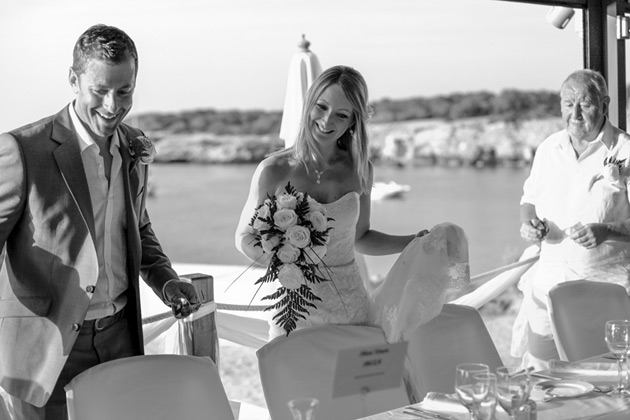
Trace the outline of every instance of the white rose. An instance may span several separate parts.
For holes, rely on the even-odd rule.
[[[264,218],[268,218],[269,217],[271,213],[269,200],[266,200],[258,210],[257,213],[258,217]]]
[[[314,229],[318,231],[322,232],[326,230],[328,226],[328,221],[326,217],[321,212],[317,211],[312,211],[308,213],[307,218],[312,224]]]
[[[280,243],[280,238],[279,236],[274,234],[275,235],[265,235],[265,237],[261,239],[261,245],[264,252],[272,252],[275,247]]]
[[[289,243],[285,243],[279,248],[277,252],[277,256],[280,260],[282,262],[286,264],[296,262],[301,252],[300,249],[295,247]]]
[[[269,218],[270,214],[270,210],[266,202],[256,211],[254,220],[251,226],[258,231],[264,230],[269,228],[269,224],[259,219],[264,219]]]
[[[253,223],[252,227],[257,231],[259,232],[263,230],[265,230],[269,228],[269,225],[261,220],[257,218],[256,218]]]
[[[284,231],[291,226],[296,225],[298,220],[297,215],[294,210],[288,209],[281,209],[276,211],[273,217],[275,225],[280,229]]]
[[[279,209],[289,209],[294,210],[296,207],[297,202],[297,198],[291,194],[285,193],[278,197],[276,201]]]
[[[292,290],[298,289],[305,282],[304,277],[302,272],[298,266],[294,264],[285,264],[280,267],[278,274],[278,279],[283,287]]]
[[[324,206],[309,196],[308,198],[309,210],[311,212],[319,212],[323,214],[325,217],[327,214],[327,212]]]
[[[603,173],[602,173],[605,179],[612,182],[618,181],[620,177],[619,168],[620,167],[616,164],[607,164],[604,168]]]
[[[299,225],[295,225],[288,228],[285,233],[284,237],[288,240],[289,243],[298,248],[303,248],[310,244],[310,233],[309,229]]]
[[[304,249],[305,253],[305,258],[308,263],[312,263],[319,264],[327,252],[327,245],[319,245],[317,246],[310,246]]]

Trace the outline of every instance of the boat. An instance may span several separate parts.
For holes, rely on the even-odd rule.
[[[388,182],[375,182],[372,189],[371,196],[371,200],[377,200],[397,198],[401,198],[403,195],[411,190],[411,186],[404,184],[399,184],[393,180]]]

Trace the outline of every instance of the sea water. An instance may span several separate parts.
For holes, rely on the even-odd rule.
[[[528,174],[528,168],[413,167],[398,167],[375,165],[375,181],[394,181],[412,188],[400,198],[372,202],[371,228],[394,234],[413,234],[442,222],[456,223],[466,231],[469,243],[471,275],[479,274],[515,261],[528,244],[519,237],[519,200],[522,193],[522,185]],[[248,260],[237,251],[234,245],[234,232],[248,192],[255,165],[249,164],[208,165],[188,164],[152,164],[150,168],[151,189],[154,194],[146,204],[155,230],[167,255],[175,262],[184,263],[248,265]],[[395,256],[367,257],[368,268],[371,275],[384,275],[394,260]]]

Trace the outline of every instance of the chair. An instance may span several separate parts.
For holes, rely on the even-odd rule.
[[[230,404],[219,376],[216,366],[209,357],[202,357],[178,355],[145,355],[120,359],[104,363],[93,367],[75,377],[65,388],[68,405],[69,420],[105,420],[120,419],[147,420],[194,419],[234,419]]]
[[[630,299],[624,287],[618,284],[583,280],[577,280],[558,284],[549,291],[548,298],[548,305],[554,339],[561,360],[568,361],[576,361],[609,352],[605,341],[605,322],[612,319],[630,319]]]
[[[391,389],[371,391],[366,395],[354,395],[332,398],[337,351],[342,349],[387,343],[382,329],[375,327],[351,325],[327,325],[293,331],[288,337],[283,336],[275,338],[257,351],[262,388],[269,412],[273,420],[294,420],[286,404],[292,399],[299,397],[313,397],[319,400],[315,417],[321,419],[349,420],[367,416],[405,405],[409,403],[401,377],[399,386]]]
[[[407,338],[409,342],[407,356],[407,384],[412,402],[420,402],[428,392],[454,393],[455,375],[455,368],[458,363],[483,363],[488,365],[491,371],[504,364],[482,318],[476,309],[465,305],[445,304],[440,314],[430,321],[422,325],[412,334]]]

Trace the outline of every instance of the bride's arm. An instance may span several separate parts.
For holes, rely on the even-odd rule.
[[[266,266],[270,255],[264,255],[262,248],[259,246],[255,246],[255,239],[256,231],[250,224],[252,217],[254,216],[255,208],[265,200],[268,195],[274,194],[271,178],[272,166],[269,159],[265,159],[257,167],[252,177],[249,193],[241,214],[235,233],[235,242],[236,248],[253,262],[262,266]]]
[[[371,229],[370,226],[371,202],[371,191],[367,191],[360,196],[360,210],[356,228],[355,245],[356,250],[361,253],[367,255],[386,255],[399,253],[417,236],[423,236],[419,234],[403,235],[393,235]],[[373,169],[370,163],[369,170],[369,185],[373,185]],[[422,235],[427,231],[421,231]]]

